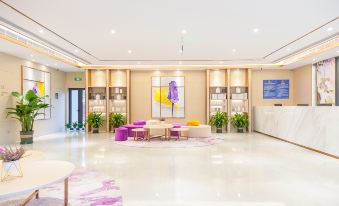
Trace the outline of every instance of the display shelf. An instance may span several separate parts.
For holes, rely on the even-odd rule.
[[[219,111],[223,112],[227,112],[227,87],[210,87],[209,90],[210,91],[209,98],[209,103],[210,107],[209,109],[210,113],[209,115],[211,116],[215,114],[215,113]]]
[[[103,118],[105,119],[105,123],[106,122],[107,116],[106,111],[106,88],[104,87],[88,87],[88,112],[91,113],[101,113]],[[104,126],[101,128],[98,129],[101,131],[106,131],[106,127]]]
[[[229,115],[232,116],[237,113],[246,113],[249,117],[250,124],[247,131],[251,131],[251,98],[250,94],[251,76],[251,71],[248,69],[231,69],[229,72],[230,76],[230,80],[229,91],[230,94],[229,99]],[[231,126],[231,123],[229,126],[229,130],[233,132],[237,130]]]
[[[109,90],[109,108],[108,110],[109,114],[114,113],[122,113],[127,119],[127,87],[110,87]],[[112,129],[110,126],[110,131],[112,131]]]

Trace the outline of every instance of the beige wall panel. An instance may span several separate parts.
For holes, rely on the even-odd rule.
[[[127,87],[127,83],[126,79],[127,81],[126,71],[124,70],[111,70],[110,73],[110,85],[108,86],[115,87]]]
[[[90,73],[90,79],[89,86],[92,87],[106,87],[106,70],[91,70]]]
[[[130,94],[131,96],[131,121],[138,119],[144,119],[146,120],[151,119],[151,76],[185,76],[185,118],[180,118],[166,119],[167,122],[184,122],[188,120],[194,119],[198,120],[202,123],[206,123],[206,71],[139,71],[131,71],[131,82],[130,80],[131,88]]]
[[[225,87],[227,86],[227,82],[226,77],[227,70],[210,70],[210,87]]]
[[[247,70],[245,69],[231,69],[230,72],[230,86],[233,87],[239,87],[243,86],[244,87],[248,86],[247,79]]]
[[[276,69],[278,70],[252,70],[252,79],[251,77],[252,83],[252,106],[273,106],[274,104],[278,104],[280,103],[284,105],[282,106],[288,106],[293,105],[293,71],[289,70],[280,70]],[[271,100],[267,99],[263,99],[263,80],[273,80],[276,79],[289,79],[290,81],[290,90],[289,99],[273,99]]]
[[[18,121],[12,119],[6,118],[6,112],[5,108],[14,106],[15,102],[10,93],[13,91],[17,91],[21,92],[21,67],[22,65],[49,72],[51,73],[51,102],[52,106],[51,111],[51,119],[45,120],[37,120],[34,126],[35,136],[47,135],[51,133],[64,131],[65,119],[66,79],[65,73],[48,67],[30,62],[4,53],[0,53],[0,111],[0,144],[2,144],[19,140],[19,132],[21,129]],[[55,93],[59,93],[59,98],[55,100]]]
[[[293,70],[293,80],[294,84],[293,93],[293,103],[294,105],[301,104],[307,104],[312,105],[312,65],[305,65],[305,66],[297,68]]]

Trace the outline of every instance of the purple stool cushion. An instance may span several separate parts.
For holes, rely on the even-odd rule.
[[[127,124],[128,125],[124,125],[121,127],[127,128],[128,132],[127,133],[128,137],[133,137],[134,133],[133,135],[132,129],[139,128],[143,128],[143,125],[139,125]],[[142,137],[142,133],[138,133],[138,137]]]
[[[119,127],[121,128],[116,128],[115,131],[115,141],[126,141],[128,139],[127,132],[128,134],[128,129],[123,127]]]
[[[146,121],[144,120],[135,120],[133,123],[133,125],[145,125],[146,123]]]
[[[180,127],[187,125],[184,123],[172,123],[174,129],[175,128],[182,128]],[[178,136],[179,135],[178,132],[174,131],[171,131],[170,134],[172,136]]]

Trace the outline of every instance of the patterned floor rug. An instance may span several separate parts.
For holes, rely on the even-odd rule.
[[[72,175],[69,179],[69,205],[76,206],[98,206],[105,205],[122,206],[122,197],[120,194],[120,188],[116,184],[114,180],[107,176],[95,171],[90,171],[82,169],[77,169]],[[63,198],[64,187],[63,182],[59,182],[40,190],[40,198],[36,200],[32,200],[27,206],[60,206],[64,205]],[[1,200],[0,206],[14,206],[18,205],[23,200],[21,199],[10,200]]]
[[[131,137],[126,141],[114,141],[114,143],[119,145],[132,147],[151,148],[178,148],[197,147],[201,147],[208,146],[220,143],[224,141],[224,138],[220,137],[196,138],[189,138],[188,140],[184,139],[177,140],[171,139],[170,141],[164,140],[159,139],[161,138],[154,138],[149,141],[140,140],[136,141]]]

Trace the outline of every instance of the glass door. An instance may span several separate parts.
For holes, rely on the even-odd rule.
[[[85,120],[85,89],[83,88],[70,88],[69,91],[69,122],[71,123],[75,122],[79,122],[83,123]]]

